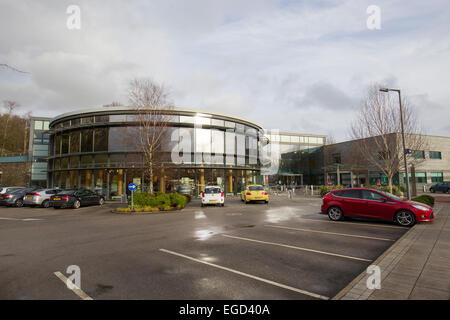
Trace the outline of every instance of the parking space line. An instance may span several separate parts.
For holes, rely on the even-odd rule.
[[[72,291],[77,295],[83,300],[92,300],[94,299],[87,295],[87,294],[74,284],[73,283],[71,284],[72,288],[69,288],[67,285],[68,281],[70,281],[69,279],[64,276],[61,272],[58,271],[53,273],[66,285],[68,289]]]
[[[275,286],[309,296],[320,299],[325,300],[329,300],[330,298],[325,296],[314,293],[296,288],[259,277],[252,275],[233,269],[225,267],[212,263],[204,261],[185,255],[172,251],[164,249],[159,249],[160,251],[177,256],[194,261],[200,263],[204,264],[220,269],[227,271],[259,281]]]
[[[38,221],[43,219],[31,218],[14,218],[0,217],[0,220],[4,220],[17,221]]]
[[[350,234],[339,233],[323,231],[307,229],[295,228],[283,226],[269,225],[265,225],[265,227],[269,227],[276,228],[292,230],[299,231],[328,234],[333,235],[343,236],[360,238],[376,240],[393,242],[396,240],[391,239],[374,237],[358,235]]]
[[[322,251],[306,248],[294,246],[283,244],[271,242],[264,241],[253,239],[234,236],[223,234],[224,237],[232,238],[242,240],[253,242],[270,245],[278,246],[287,248],[316,253],[327,255],[340,257],[348,259],[356,260],[360,261],[371,262],[372,260],[361,258],[350,256],[333,253]]]
[[[361,226],[380,227],[388,228],[403,229],[410,229],[407,227],[396,226],[388,225],[372,224],[355,222],[333,221],[327,220],[312,219],[308,218],[296,217],[299,219],[311,221],[325,222],[329,223],[342,224],[356,225]]]

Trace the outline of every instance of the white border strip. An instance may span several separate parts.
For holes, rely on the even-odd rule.
[[[326,255],[335,256],[343,258],[355,260],[367,262],[371,262],[372,260],[361,258],[333,253],[327,252],[311,249],[282,244],[271,242],[269,242],[258,240],[247,238],[232,236],[224,234],[222,235],[225,237],[231,238],[248,241],[265,244],[283,247],[299,250],[305,251],[322,254]]]
[[[164,249],[159,249],[160,251],[177,256],[214,267],[227,271],[243,276],[256,280],[275,286],[292,291],[309,296],[320,299],[325,300],[329,300],[330,298],[325,296],[310,292],[289,286],[269,280],[255,276],[242,272],[232,269],[215,264],[197,259],[189,256],[184,255],[179,253]]]
[[[347,234],[331,232],[315,230],[298,228],[295,228],[283,226],[269,225],[264,225],[265,227],[269,227],[276,228],[292,230],[319,233],[343,236],[352,237],[375,240],[386,241],[394,242],[396,240],[391,239],[374,237],[358,235],[351,234]]]
[[[87,295],[87,294],[74,284],[72,282],[72,289],[68,287],[66,287],[70,290],[71,290],[83,300],[92,300],[94,299]],[[67,286],[68,281],[70,281],[69,279],[64,276],[61,272],[58,271],[53,273]]]

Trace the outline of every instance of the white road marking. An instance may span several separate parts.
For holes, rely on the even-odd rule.
[[[339,233],[323,231],[307,229],[295,228],[283,226],[267,225],[265,225],[265,227],[269,227],[276,228],[292,230],[299,231],[328,234],[335,235],[343,236],[360,238],[377,240],[394,242],[396,240],[391,239],[375,237],[358,235],[350,234]]]
[[[362,226],[379,227],[389,228],[402,229],[410,229],[407,227],[395,226],[389,225],[373,224],[354,222],[350,222],[336,221],[326,220],[312,219],[308,218],[298,217],[298,219],[306,220],[311,221],[326,222],[331,223],[342,224],[346,224],[358,226]]]
[[[72,291],[82,299],[85,300],[92,300],[94,299],[87,295],[87,294],[74,284],[70,285],[74,288],[72,289],[68,287],[67,288]],[[70,281],[69,279],[64,276],[61,272],[58,271],[53,273],[67,286],[67,282]]]
[[[37,221],[42,220],[44,219],[28,218],[24,218],[22,219],[18,218],[14,218],[0,217],[0,220],[4,220],[19,221]]]
[[[330,298],[325,296],[314,293],[296,288],[259,277],[252,275],[233,269],[225,267],[212,263],[204,261],[185,255],[179,253],[164,249],[159,249],[160,251],[181,257],[200,263],[204,264],[221,269],[227,271],[243,276],[256,280],[276,286],[282,288],[299,293],[323,300],[329,300]]]
[[[333,253],[322,251],[306,248],[294,246],[283,244],[271,242],[264,241],[253,239],[234,236],[223,234],[224,237],[232,238],[242,240],[259,243],[289,248],[299,250],[317,253],[327,255],[335,256],[344,258],[349,259],[362,261],[371,262],[372,260],[361,258]]]

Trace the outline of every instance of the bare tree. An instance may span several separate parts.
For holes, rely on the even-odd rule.
[[[6,109],[6,119],[3,130],[2,143],[2,147],[0,151],[0,156],[3,156],[5,148],[5,144],[7,139],[8,130],[8,126],[15,108],[16,110],[19,106],[18,102],[6,100],[4,101],[3,101],[5,109]]]
[[[166,111],[171,108],[169,100],[169,92],[164,86],[155,82],[150,79],[134,79],[130,82],[129,91],[129,100],[131,105],[135,108],[139,123],[139,149],[143,152],[146,170],[149,180],[149,192],[153,195],[153,183],[155,171],[161,167],[161,162],[158,153],[160,149],[161,139],[167,126],[169,116]]]
[[[403,161],[405,156],[401,139],[401,116],[398,101],[395,96],[379,92],[380,85],[373,85],[369,90],[367,96],[360,109],[356,120],[352,125],[350,134],[352,138],[356,140],[356,147],[359,152],[361,157],[367,160],[368,164],[384,173],[388,179],[390,191],[392,192],[392,180],[394,175],[398,173],[400,169],[404,168]],[[403,110],[405,138],[406,142],[406,148],[413,150],[424,150],[426,147],[426,140],[421,133],[421,128],[410,105],[409,105],[405,98],[402,104]],[[409,161],[410,164],[419,162],[423,160],[412,157]]]

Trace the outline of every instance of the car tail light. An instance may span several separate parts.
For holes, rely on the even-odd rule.
[[[202,197],[206,196],[205,195],[204,191],[203,193],[202,191]]]
[[[268,195],[268,193],[267,192],[263,192],[263,195]]]
[[[48,199],[53,200],[53,196],[49,196],[51,197]]]
[[[13,196],[11,195],[4,195],[3,198],[10,198]]]
[[[251,192],[246,192],[246,195],[251,195]]]
[[[64,200],[68,200],[71,198],[67,196],[63,196],[63,197],[60,198]]]
[[[36,193],[32,193],[33,197],[34,196],[40,197],[40,194]]]
[[[225,196],[224,195],[223,191],[222,193],[221,191],[221,197]]]

